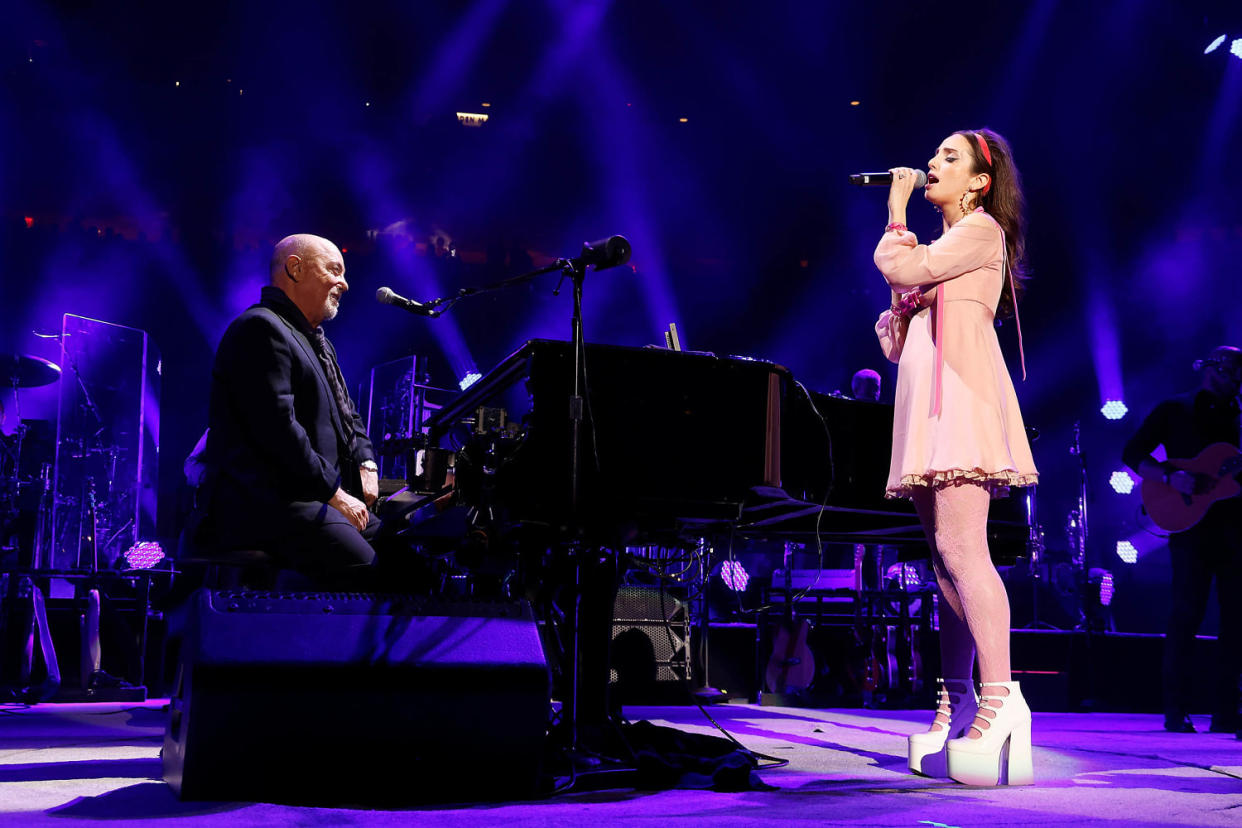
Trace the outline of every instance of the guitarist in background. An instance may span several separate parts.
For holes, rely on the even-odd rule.
[[[1196,732],[1187,714],[1192,682],[1204,680],[1191,672],[1191,658],[1194,639],[1205,613],[1213,576],[1217,579],[1217,594],[1220,610],[1219,669],[1210,731],[1215,732],[1239,731],[1239,679],[1242,672],[1242,499],[1232,498],[1214,503],[1201,521],[1188,530],[1169,534],[1172,572],[1172,606],[1166,636],[1163,669],[1165,729],[1172,732]],[[1190,497],[1203,492],[1215,482],[1210,476],[1178,469],[1173,463],[1156,461],[1151,452],[1162,444],[1169,459],[1193,458],[1215,442],[1239,446],[1239,391],[1242,386],[1242,349],[1222,345],[1194,366],[1203,373],[1199,390],[1171,397],[1155,407],[1125,446],[1122,460],[1145,480],[1156,480]]]

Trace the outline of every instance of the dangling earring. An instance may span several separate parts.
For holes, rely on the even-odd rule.
[[[967,215],[969,211],[966,205],[966,198],[969,192],[963,192],[959,202],[959,206],[963,217],[964,216]]]

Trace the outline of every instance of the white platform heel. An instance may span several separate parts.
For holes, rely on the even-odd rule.
[[[932,730],[914,734],[909,737],[908,765],[911,771],[924,776],[943,777],[948,775],[946,752],[947,741],[964,734],[976,715],[978,701],[972,678],[960,679],[941,679],[938,683],[938,702],[937,717]]]
[[[1031,736],[1032,714],[1022,695],[1018,682],[990,682],[984,684],[980,699],[980,709],[989,708],[996,714],[990,717],[979,715],[988,724],[984,727],[973,726],[982,736],[976,739],[966,737],[951,739],[947,744],[948,776],[959,783],[983,786],[1032,784],[1034,780]],[[1007,687],[1008,695],[989,694],[989,688]]]

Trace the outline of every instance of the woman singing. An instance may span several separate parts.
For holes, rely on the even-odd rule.
[[[892,290],[892,309],[882,314],[875,328],[887,358],[899,364],[888,497],[912,499],[927,536],[943,601],[940,614],[942,665],[938,711],[930,730],[909,738],[909,767],[915,772],[980,785],[1032,783],[1031,713],[1016,682],[1011,682],[1009,640],[1010,613],[1006,590],[990,558],[986,530],[990,499],[1012,486],[1031,486],[1038,481],[1016,396],[995,332],[994,314],[1013,313],[1016,322],[1024,250],[1023,201],[1019,177],[1007,142],[997,133],[985,129],[957,132],[945,139],[929,162],[925,198],[943,214],[943,236],[926,246],[906,226],[906,208],[916,182],[914,169],[895,168],[888,202],[889,222],[873,258]],[[977,654],[982,692],[976,696],[972,675]]]

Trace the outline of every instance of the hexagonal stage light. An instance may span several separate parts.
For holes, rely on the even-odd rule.
[[[736,592],[745,592],[750,579],[745,567],[737,560],[727,560],[722,563],[720,574],[723,581],[730,589]]]
[[[1124,417],[1128,413],[1128,409],[1124,402],[1119,400],[1109,400],[1104,403],[1100,410],[1104,417],[1109,420],[1118,420]]]

